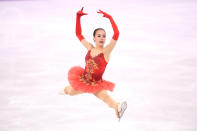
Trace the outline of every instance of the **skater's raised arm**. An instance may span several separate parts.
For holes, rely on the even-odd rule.
[[[81,24],[80,20],[81,16],[86,15],[88,14],[83,12],[83,6],[82,9],[77,12],[76,17],[76,35],[81,42],[88,50],[92,48],[94,46],[92,44],[85,40],[84,36],[82,35]]]
[[[109,19],[113,29],[114,33],[112,38],[110,42],[105,48],[106,52],[111,53],[111,52],[115,46],[119,36],[119,32],[118,28],[111,15],[107,14],[108,13],[101,11],[103,10],[100,10],[96,13],[100,13],[104,15],[102,16],[105,17]]]

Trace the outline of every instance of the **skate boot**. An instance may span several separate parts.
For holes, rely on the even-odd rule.
[[[124,101],[122,102],[118,105],[118,109],[119,121],[120,123],[120,120],[124,113],[127,108],[127,103],[128,102]]]

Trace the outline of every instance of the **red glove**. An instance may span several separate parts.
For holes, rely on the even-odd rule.
[[[108,13],[101,11],[103,10],[98,10],[100,11],[96,13],[100,13],[104,15],[102,16],[105,17],[109,19],[111,23],[114,33],[113,37],[111,37],[115,40],[118,40],[119,35],[119,31],[118,28],[111,15],[107,14]]]
[[[81,27],[80,19],[82,17],[80,16],[87,15],[87,13],[83,13],[83,6],[82,9],[77,12],[76,19],[76,35],[80,41],[85,38],[84,37],[82,34]]]

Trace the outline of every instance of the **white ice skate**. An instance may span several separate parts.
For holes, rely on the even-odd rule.
[[[59,95],[65,95],[64,88],[61,88],[58,92]]]
[[[119,121],[120,123],[120,120],[124,113],[127,108],[127,103],[128,102],[124,101],[122,102],[118,105],[118,109]]]

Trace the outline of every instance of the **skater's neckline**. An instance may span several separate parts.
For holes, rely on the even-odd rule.
[[[104,55],[103,52],[101,52],[94,56],[91,55],[91,50],[88,51],[90,51],[90,55],[93,59],[94,58],[102,54]]]
[[[91,50],[88,51],[91,58],[93,59],[98,56],[103,56],[105,62],[108,64],[108,63],[105,58],[104,55],[104,53],[103,52],[99,53],[95,56],[92,56],[91,54]]]

